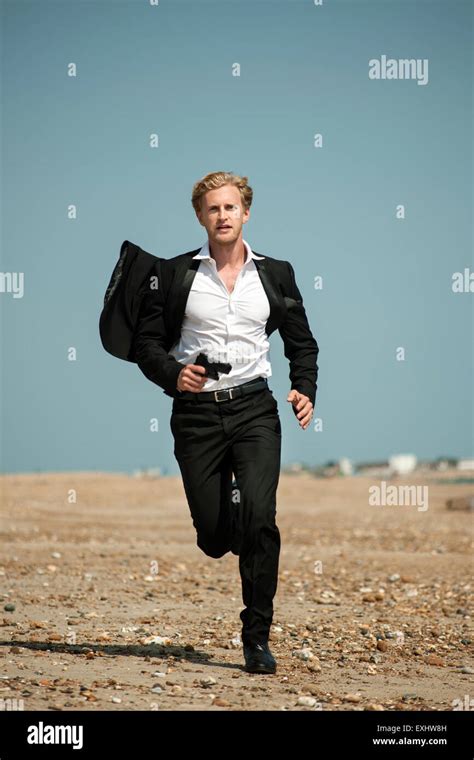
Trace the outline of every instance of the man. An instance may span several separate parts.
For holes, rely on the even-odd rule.
[[[276,493],[280,472],[281,428],[277,403],[267,383],[271,373],[268,336],[278,327],[290,365],[291,389],[287,397],[301,428],[306,430],[312,420],[316,393],[318,345],[311,332],[290,262],[256,254],[242,236],[243,225],[248,221],[253,192],[244,177],[225,172],[210,173],[193,186],[192,201],[199,222],[206,230],[209,240],[199,249],[159,262],[155,268],[159,286],[144,296],[136,332],[135,357],[142,372],[174,399],[170,423],[175,451],[199,546],[206,555],[219,558],[229,551],[238,554],[244,609],[241,614],[245,669],[249,672],[276,673],[276,663],[268,645],[278,574],[280,535],[276,522]],[[197,359],[202,352],[211,363],[230,364],[211,376]],[[232,473],[238,486],[239,504],[232,504]]]

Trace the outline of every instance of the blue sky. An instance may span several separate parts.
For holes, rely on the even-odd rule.
[[[312,465],[345,456],[355,460],[379,459],[404,451],[423,458],[473,455],[473,376],[472,293],[452,293],[452,273],[472,269],[472,10],[469,2],[345,2],[327,0],[319,7],[308,1],[173,2],[71,1],[2,2],[2,272],[24,272],[24,297],[0,292],[2,315],[1,391],[3,471],[76,470],[130,471],[138,467],[160,466],[165,473],[178,474],[169,424],[171,400],[136,368],[105,353],[97,328],[104,293],[124,238],[159,256],[170,257],[202,245],[206,239],[189,202],[193,183],[209,171],[228,170],[248,176],[255,197],[244,236],[256,252],[292,261],[314,335],[320,346],[317,409],[324,430],[300,430],[287,403],[288,366],[278,332],[271,337],[272,387],[279,403],[283,432],[282,463],[302,461]],[[429,82],[420,86],[415,79],[369,80],[368,61],[383,56],[429,60]],[[151,133],[159,134],[159,148],[148,146]],[[159,432],[149,432],[149,420],[158,418]],[[398,204],[405,207],[405,219],[395,218]],[[405,361],[395,360],[398,346],[405,349]],[[314,134],[323,136],[323,147],[314,148]],[[77,219],[68,219],[69,205],[77,207]],[[76,349],[77,361],[68,361],[68,348]],[[68,76],[68,64],[76,64],[76,77]],[[323,289],[313,288],[317,276],[323,277]],[[240,76],[232,76],[234,63],[240,64]]]

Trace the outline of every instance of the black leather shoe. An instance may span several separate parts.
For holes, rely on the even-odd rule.
[[[274,674],[276,671],[276,662],[267,644],[254,644],[246,645],[244,644],[245,671],[252,673],[265,673]]]

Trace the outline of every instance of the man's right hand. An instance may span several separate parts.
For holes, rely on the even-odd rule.
[[[202,365],[188,364],[179,373],[177,381],[177,389],[180,391],[189,391],[195,393],[199,393],[207,380],[206,369]]]

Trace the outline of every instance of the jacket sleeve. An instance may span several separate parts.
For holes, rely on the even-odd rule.
[[[167,395],[173,396],[177,389],[177,381],[179,373],[185,365],[177,361],[173,356],[168,354],[169,343],[164,322],[165,292],[162,284],[161,267],[159,261],[154,266],[147,282],[144,292],[134,334],[134,352],[135,360],[140,369],[149,380],[163,388]]]
[[[289,296],[297,302],[289,308],[285,319],[279,328],[279,332],[283,340],[285,357],[289,360],[290,366],[289,376],[292,388],[307,396],[308,396],[314,407],[317,389],[318,368],[317,359],[319,351],[318,343],[311,332],[301,294],[296,283],[294,269],[290,263],[286,262],[289,268],[291,285]]]

